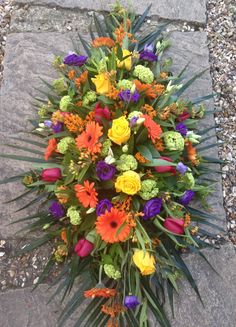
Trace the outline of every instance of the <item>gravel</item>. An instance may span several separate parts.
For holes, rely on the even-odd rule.
[[[210,56],[211,73],[214,91],[220,94],[215,97],[215,107],[219,109],[215,116],[215,121],[217,125],[217,134],[219,146],[219,155],[222,160],[227,160],[226,164],[222,166],[223,174],[223,187],[224,205],[227,217],[228,235],[233,244],[236,246],[236,182],[236,92],[236,36],[235,32],[236,28],[236,5],[235,0],[208,0],[207,7],[208,21],[206,31],[208,35]]]
[[[208,22],[206,28],[179,22],[168,28],[171,30],[179,30],[183,32],[200,30],[205,30],[208,35],[210,54],[211,73],[214,91],[220,94],[215,97],[215,107],[219,109],[215,116],[215,121],[217,125],[217,134],[219,146],[219,155],[221,159],[227,160],[226,164],[222,166],[224,206],[227,214],[227,220],[228,234],[224,239],[221,235],[217,235],[215,239],[205,240],[216,245],[222,244],[226,239],[230,239],[236,247],[236,214],[235,210],[236,204],[236,124],[236,38],[235,30],[236,14],[236,5],[235,0],[208,0],[207,7]],[[14,249],[23,245],[25,241],[13,240],[0,240],[0,290],[4,290],[10,288],[23,287],[36,283],[39,275],[42,270],[48,256],[49,248],[41,248],[28,255],[17,257],[13,257]],[[4,50],[9,29],[11,16],[14,7],[10,1],[4,1],[0,0],[0,87],[3,76],[3,67],[2,63],[4,55]],[[76,30],[76,26],[69,23],[62,28],[69,30]],[[27,15],[28,7],[20,7],[23,17]],[[154,22],[152,19],[147,21],[150,28]]]
[[[11,3],[11,1],[8,1],[0,0],[0,86],[3,76],[3,67],[2,63],[4,55],[4,50],[6,42],[7,34],[10,24],[11,12],[12,14],[13,7]]]

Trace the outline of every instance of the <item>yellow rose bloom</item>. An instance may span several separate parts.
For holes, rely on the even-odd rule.
[[[102,94],[106,94],[110,92],[111,90],[112,85],[110,80],[106,73],[102,73],[97,75],[93,78],[91,79],[94,84],[95,84],[97,93]]]
[[[136,266],[139,268],[142,275],[149,275],[155,272],[155,257],[148,252],[145,253],[145,255],[143,250],[136,250],[133,255],[133,260]]]
[[[140,175],[133,171],[125,171],[120,177],[119,175],[115,183],[115,187],[117,192],[123,192],[130,195],[133,195],[140,191],[141,187]]]
[[[131,131],[130,129],[128,120],[123,116],[117,119],[114,119],[112,123],[112,127],[108,130],[108,137],[115,143],[119,145],[128,141],[130,137]]]
[[[126,59],[122,61],[118,60],[117,61],[117,66],[120,68],[125,68],[127,70],[131,70],[132,62],[132,55],[131,57],[132,53],[129,50],[125,49],[122,50],[123,54],[123,58],[126,57],[127,57]],[[128,57],[126,56],[131,55]]]

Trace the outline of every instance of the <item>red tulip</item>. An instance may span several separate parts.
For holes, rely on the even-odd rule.
[[[105,120],[109,120],[111,119],[111,115],[108,107],[106,105],[104,108],[100,107],[100,103],[97,103],[94,110],[95,110],[95,121],[99,123],[100,124],[102,124],[102,118],[107,119]]]
[[[60,168],[47,168],[49,169],[44,169],[41,174],[41,177],[43,181],[50,182],[55,182],[62,177]]]
[[[93,243],[83,238],[79,240],[75,247],[75,251],[77,254],[77,255],[81,257],[81,258],[86,257],[93,251],[94,247]]]
[[[179,115],[176,119],[176,120],[180,122],[181,121],[183,121],[189,118],[190,116],[191,115],[187,112],[183,112],[183,113]]]
[[[159,173],[163,173],[170,172],[174,173],[176,172],[175,167],[171,166],[158,166],[154,167],[157,172]],[[160,157],[159,159],[160,159],[167,161],[172,162],[174,161],[170,158],[166,157]]]
[[[167,217],[164,222],[164,227],[171,232],[177,234],[184,234],[184,221],[181,217],[181,219],[176,219],[171,217]]]

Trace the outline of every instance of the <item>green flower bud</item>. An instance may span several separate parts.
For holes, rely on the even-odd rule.
[[[130,120],[134,117],[140,117],[144,114],[140,111],[132,111],[128,116],[128,120]]]
[[[80,214],[80,212],[78,211],[76,206],[72,206],[68,208],[67,213],[67,217],[71,218],[70,219],[70,223],[73,225],[78,225],[80,224],[82,220]]]
[[[196,134],[192,131],[188,131],[186,136],[189,140],[190,141],[194,144],[199,144],[200,142],[201,136],[197,134]]]
[[[91,102],[95,102],[97,98],[96,92],[94,91],[89,91],[84,95],[83,100],[83,105],[87,105]]]
[[[107,65],[108,57],[103,57],[100,61],[97,68],[98,70],[99,75],[101,73],[103,73],[107,71]]]
[[[75,143],[74,138],[70,137],[66,137],[62,139],[61,139],[57,146],[57,149],[60,153],[65,154],[69,148],[70,145]]]
[[[42,105],[38,111],[38,115],[42,118],[45,118],[46,117],[48,112],[47,107],[46,105]]]
[[[141,189],[139,193],[140,197],[144,200],[149,200],[157,196],[159,192],[159,190],[157,186],[157,182],[153,180],[149,179],[148,179],[141,182]]]
[[[106,139],[103,143],[102,145],[101,154],[102,157],[106,157],[108,155],[110,147],[111,147],[112,143],[110,140],[111,139]]]
[[[133,84],[133,82],[129,80],[125,79],[123,79],[119,81],[117,85],[117,86],[119,89],[130,90],[132,88]]]
[[[195,185],[195,180],[192,174],[193,173],[185,173],[185,175],[181,175],[181,177],[180,182],[184,184],[187,190],[188,189],[193,189]]]
[[[68,94],[67,96],[63,96],[60,101],[60,109],[63,111],[67,111],[68,107],[72,102],[71,102],[72,100],[70,96]]]
[[[154,75],[150,68],[146,67],[142,65],[137,65],[135,68],[133,73],[134,75],[135,76],[143,82],[148,84],[152,83],[154,79]]]
[[[184,147],[184,139],[180,133],[172,131],[171,131],[164,133],[164,141],[167,149],[171,151],[183,151]]]
[[[63,64],[62,58],[60,56],[56,56],[54,59],[54,60],[52,64],[54,68],[59,69],[61,65],[62,64]]]
[[[123,171],[136,170],[138,166],[137,160],[136,160],[134,156],[127,154],[122,154],[117,162],[116,168],[118,169],[116,170]]]
[[[62,93],[67,90],[67,86],[65,82],[63,76],[62,78],[54,80],[52,85],[53,85],[54,88],[59,94]]]
[[[116,270],[114,266],[111,264],[105,264],[104,267],[104,271],[108,277],[113,279],[116,280],[121,278],[121,274],[119,270]]]
[[[68,251],[67,246],[63,244],[64,245],[59,245],[54,253],[54,257],[57,262],[63,262],[64,259],[62,258],[65,257],[68,255]]]
[[[122,152],[127,153],[129,149],[128,145],[127,144],[122,147]]]

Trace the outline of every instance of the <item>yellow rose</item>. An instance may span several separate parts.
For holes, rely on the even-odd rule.
[[[130,195],[133,195],[140,191],[141,187],[141,184],[140,177],[136,172],[132,171],[125,171],[120,177],[119,175],[115,183],[115,187],[117,192],[123,192]]]
[[[97,75],[93,78],[91,79],[94,84],[95,84],[97,93],[102,94],[106,94],[110,92],[111,90],[112,85],[110,80],[106,73],[102,73]]]
[[[112,123],[112,127],[108,130],[108,137],[115,143],[119,145],[128,141],[130,137],[131,131],[129,126],[129,122],[127,120],[124,116],[121,117],[117,119],[114,119]]]
[[[124,49],[122,50],[123,54],[123,58],[126,57],[127,57],[124,61],[117,60],[117,66],[120,68],[125,68],[127,70],[131,70],[132,62],[132,55],[131,57],[132,53],[128,50]],[[130,56],[128,57],[126,56]]]
[[[145,255],[143,250],[136,250],[134,254],[133,255],[133,260],[136,266],[139,268],[142,275],[149,275],[155,272],[155,257],[148,252],[145,253]]]

